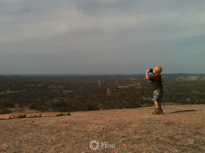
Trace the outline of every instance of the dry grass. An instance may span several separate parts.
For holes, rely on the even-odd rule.
[[[165,113],[164,115],[152,115],[151,113],[155,107],[148,107],[132,109],[100,110],[102,111],[74,112],[69,116],[38,118],[26,118],[6,120],[0,120],[1,131],[0,132],[0,152],[14,152],[18,153],[27,152],[29,153],[44,152],[54,153],[67,152],[134,152],[138,153],[143,152],[147,153],[182,152],[187,153],[195,152],[200,153],[205,152],[205,124],[204,120],[205,112],[205,105],[164,105],[163,109]],[[95,151],[90,149],[89,144],[92,140],[97,140],[99,144],[103,143],[108,144],[115,144],[115,148],[101,148],[101,146]]]

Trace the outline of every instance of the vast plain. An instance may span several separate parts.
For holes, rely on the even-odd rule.
[[[100,75],[98,76],[0,76],[0,114],[15,112],[29,113],[36,112],[47,112],[51,111],[62,112],[87,111],[93,110],[112,109],[135,108],[146,106],[153,106],[151,81],[145,79],[145,75]],[[162,103],[170,102],[186,104],[205,104],[205,87],[204,75],[198,76],[179,77],[183,74],[178,75],[163,75],[163,88],[164,94]]]

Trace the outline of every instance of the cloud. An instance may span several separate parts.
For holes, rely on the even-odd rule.
[[[204,9],[205,1],[198,0],[194,1],[186,0],[179,1],[175,0],[166,1],[162,0],[153,1],[149,0],[131,0],[127,1],[121,0],[77,0],[73,1],[69,0],[12,0],[10,1],[0,0],[0,23],[2,26],[0,30],[1,57],[9,60],[7,61],[17,61],[15,67],[22,67],[22,62],[32,67],[32,71],[37,71],[41,72],[47,68],[51,73],[50,65],[55,66],[49,59],[56,61],[55,68],[62,72],[69,70],[73,72],[90,72],[97,71],[104,68],[103,72],[109,72],[116,71],[125,68],[124,73],[132,72],[136,63],[145,64],[145,67],[153,64],[160,57],[156,56],[152,57],[152,53],[164,55],[168,64],[171,56],[177,59],[174,53],[179,52],[184,53],[188,51],[191,57],[193,50],[199,54],[203,54],[205,30]],[[42,66],[42,70],[37,66],[31,66],[35,63],[34,56]],[[30,71],[25,68],[25,73]],[[71,63],[76,66],[70,67]],[[15,64],[10,64],[10,68],[14,65]],[[144,63],[147,60],[151,62]],[[178,56],[182,57],[183,53]],[[106,65],[110,65],[109,69]],[[142,67],[140,70],[144,72]]]
[[[181,8],[178,8],[176,3],[174,4],[170,2],[166,3],[163,1],[159,1],[160,3],[145,1],[146,2],[138,1],[131,1],[127,2],[121,1],[97,1],[91,0],[83,1],[59,1],[57,2],[52,0],[50,1],[45,0],[43,1],[23,1],[18,1],[0,6],[8,11],[6,14],[2,11],[4,15],[3,20],[0,21],[5,25],[1,30],[2,36],[0,40],[4,42],[13,40],[16,41],[39,37],[49,37],[53,35],[64,33],[72,34],[81,32],[83,34],[90,33],[98,31],[106,34],[111,33],[115,34],[120,33],[127,33],[140,30],[146,32],[147,31],[156,34],[156,32],[171,30],[176,30],[177,34],[178,28],[182,33],[181,29],[186,30],[184,27],[188,30],[195,26],[201,26],[199,31],[204,29],[201,28],[205,23],[202,19],[205,11],[199,11],[195,12],[186,8],[193,8],[185,5]],[[173,36],[179,37],[175,32]],[[187,31],[183,37],[187,37]],[[160,40],[164,40],[163,36]],[[188,34],[190,35],[193,30]]]

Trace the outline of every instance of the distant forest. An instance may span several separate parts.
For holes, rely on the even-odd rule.
[[[99,76],[95,76],[0,76],[0,114],[9,113],[8,108],[21,108],[22,110],[26,107],[31,110],[48,111],[61,111],[65,112],[98,110],[103,109],[114,109],[133,108],[145,106],[153,106],[151,81],[145,79],[145,75],[113,75]],[[163,85],[164,94],[162,103],[171,102],[185,104],[205,104],[205,81],[183,81],[174,79],[185,75],[177,74],[175,75],[163,75],[164,80]]]

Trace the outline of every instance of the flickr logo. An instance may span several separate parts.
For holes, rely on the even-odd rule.
[[[100,145],[98,141],[94,140],[92,140],[89,145],[89,147],[93,150],[97,150],[98,149]],[[101,142],[101,148],[115,148],[115,143],[111,144],[106,144],[108,143]]]

